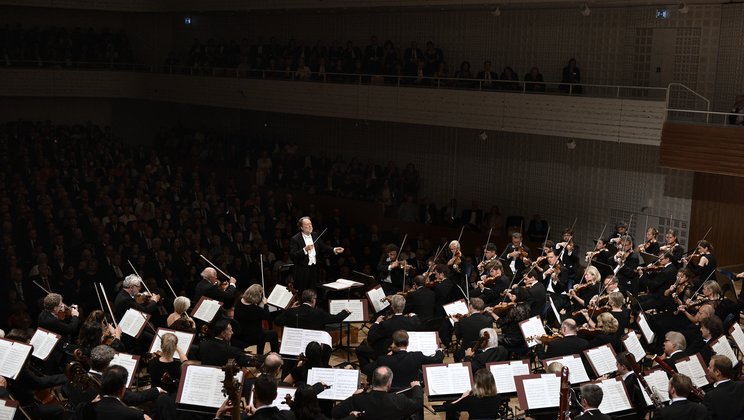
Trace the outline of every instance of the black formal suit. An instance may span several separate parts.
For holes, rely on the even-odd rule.
[[[101,399],[95,406],[96,418],[100,419],[115,420],[139,420],[144,419],[144,413],[136,408],[129,407],[117,398],[106,396]]]
[[[229,358],[233,358],[239,361],[249,362],[243,351],[218,338],[211,338],[201,341],[198,346],[197,357],[204,365],[222,366],[226,364]]]
[[[481,313],[474,313],[469,316],[463,318],[454,324],[454,332],[456,336],[461,342],[463,348],[468,348],[473,346],[477,342],[480,337],[480,331],[484,328],[491,328],[493,325],[493,318],[489,315]]]
[[[642,286],[645,285],[649,293],[658,294],[663,294],[664,290],[668,289],[676,280],[677,268],[671,263],[669,263],[661,270],[654,274],[650,274],[642,278],[641,281]]]
[[[589,342],[583,338],[573,335],[575,336],[567,336],[563,338],[555,340],[548,345],[548,348],[544,355],[543,359],[577,354],[581,354],[585,350],[589,348]]]
[[[536,281],[531,287],[526,289],[526,292],[524,292],[524,300],[530,307],[530,318],[541,314],[543,309],[546,302],[546,298],[547,294],[545,287],[542,283]]]
[[[38,327],[43,328],[49,331],[62,335],[62,343],[70,342],[72,337],[76,337],[80,322],[79,317],[75,316],[69,318],[64,321],[60,320],[56,315],[47,310],[43,310],[38,317]]]
[[[122,289],[117,295],[114,302],[114,306],[113,310],[116,317],[119,321],[123,317],[127,310],[131,308],[143,312],[153,315],[158,311],[157,302],[152,301],[146,305],[142,305],[136,302],[135,298],[130,295],[126,290]]]
[[[390,355],[385,354],[381,356],[373,363],[368,364],[364,370],[365,375],[371,377],[376,367],[383,366],[388,366],[393,372],[392,390],[399,390],[409,387],[410,381],[419,380],[421,366],[429,364],[442,363],[444,356],[441,351],[437,351],[434,355],[430,356],[423,355],[420,351],[413,352],[409,352],[405,350],[399,350]]]
[[[342,418],[347,416],[353,411],[365,412],[366,413],[358,418],[366,420],[385,420],[398,419],[410,416],[422,409],[423,403],[423,390],[419,385],[412,389],[412,397],[410,398],[403,394],[393,394],[381,391],[372,391],[353,395],[334,407],[332,413],[332,418]]]
[[[503,361],[508,359],[509,353],[505,347],[496,347],[490,348],[483,351],[478,350],[470,360],[472,372],[475,373],[481,368],[485,368],[488,363]]]
[[[612,419],[609,415],[601,413],[600,409],[595,408],[593,409],[588,409],[582,414],[577,417],[576,416],[576,420],[610,420]]]
[[[509,273],[513,275],[516,273],[516,277],[520,277],[520,275],[526,267],[521,257],[516,257],[516,259],[507,256],[511,253],[515,251],[516,247],[511,242],[506,248],[502,254],[501,253],[500,258],[504,263],[504,267],[509,269]],[[523,250],[529,254],[529,250],[526,246],[522,245]],[[514,269],[512,269],[512,262],[514,262]]]
[[[690,420],[705,419],[707,416],[707,411],[704,405],[685,400],[680,400],[672,403],[655,411],[654,415],[654,419],[659,420]]]
[[[436,298],[434,291],[426,287],[422,286],[415,290],[416,291],[409,292],[406,298],[406,305],[403,313],[415,313],[421,320],[424,323],[433,318]]]
[[[252,416],[245,418],[252,420],[294,420],[295,416],[293,412],[289,410],[280,410],[276,407],[266,407],[256,411]]]
[[[677,360],[681,359],[688,356],[687,352],[685,351],[679,351],[667,357],[664,360],[669,366],[676,370],[676,369],[675,365]]]
[[[220,301],[224,304],[223,308],[229,308],[233,306],[237,288],[233,285],[228,286],[225,290],[221,290],[220,283],[212,283],[202,278],[195,287],[194,292],[193,305],[196,305],[202,296],[205,296],[212,299]]]
[[[368,333],[367,338],[369,345],[373,347],[377,355],[385,354],[392,343],[392,335],[396,330],[417,331],[421,329],[421,321],[418,316],[394,315],[393,316],[379,323],[373,324]]]
[[[648,408],[637,376],[634,372],[630,372],[623,380],[625,386],[632,406],[633,406],[636,413],[637,419],[645,418]]]
[[[298,306],[290,308],[282,312],[274,321],[275,324],[289,327],[314,330],[325,330],[325,325],[335,323],[341,322],[350,315],[350,312],[344,310],[334,315],[332,315],[321,309],[313,307],[308,304],[302,304]]]
[[[714,420],[725,420],[744,419],[744,382],[738,381],[727,381],[719,384],[705,394],[704,403],[709,415],[709,419]]]
[[[317,287],[317,267],[321,262],[323,258],[332,254],[334,249],[318,239],[319,233],[313,232],[311,235],[316,253],[315,258],[317,262],[313,265],[309,265],[309,255],[304,251],[305,243],[302,232],[297,233],[289,239],[289,248],[290,257],[294,265],[294,287],[299,291]]]
[[[377,266],[377,270],[380,276],[380,283],[388,294],[391,294],[403,291],[404,285],[403,286],[404,272],[402,268],[398,267],[390,269],[392,262],[387,255],[382,255],[380,261]]]
[[[618,286],[622,292],[629,291],[635,295],[638,295],[639,284],[638,283],[638,276],[636,270],[640,263],[639,257],[636,252],[631,252],[621,266],[617,273],[618,282]],[[617,263],[613,258],[613,269],[619,265]]]

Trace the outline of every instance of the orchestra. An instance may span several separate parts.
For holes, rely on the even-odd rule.
[[[634,246],[629,223],[617,223],[616,232],[606,239],[601,235],[592,251],[580,255],[573,227],[562,231],[557,244],[546,237],[538,256],[530,252],[520,232],[513,232],[502,253],[489,235],[481,259],[462,252],[461,238],[448,240],[435,253],[400,256],[406,241],[384,244],[375,275],[360,275],[331,288],[323,279],[322,260],[341,256],[345,248],[328,245],[307,216],[300,219],[291,252],[297,278],[291,275],[268,285],[263,277],[243,280],[226,272],[229,268],[205,258],[192,268],[201,277],[191,290],[170,288],[172,297],[150,292],[144,279],[134,272],[125,276],[111,301],[104,286],[90,284],[99,302],[75,301],[83,296],[45,292],[33,339],[19,330],[10,331],[3,340],[42,347],[37,335],[49,333],[57,339],[47,357],[28,356],[14,379],[0,376],[0,398],[17,398],[28,418],[83,418],[80,409],[118,418],[177,418],[188,405],[179,399],[191,365],[223,369],[227,378],[215,386],[226,391],[220,405],[197,408],[203,415],[290,418],[276,413],[309,410],[318,418],[406,416],[423,414],[424,408],[445,413],[448,419],[463,411],[482,418],[487,413],[498,413],[500,419],[518,412],[532,418],[611,418],[600,409],[606,380],[616,378],[627,394],[627,412],[636,418],[670,418],[682,409],[701,414],[718,412],[718,418],[742,418],[742,404],[722,409],[724,397],[740,393],[741,348],[734,335],[739,313],[735,302],[728,302],[716,276],[717,264],[712,243],[701,239],[689,254],[683,253],[674,230],[665,231],[663,244],[658,243],[659,229],[647,227],[642,245]],[[527,359],[530,375],[558,375],[583,366],[589,380],[555,388],[565,413],[556,405],[550,415],[520,406],[519,391],[502,393],[494,366]],[[434,402],[425,371],[428,366],[464,363],[473,387]],[[346,360],[341,368],[356,370],[369,384],[336,401],[318,397],[335,385],[316,378],[312,370],[331,369],[331,360]],[[670,389],[665,401],[646,382],[658,364]],[[689,378],[687,363],[700,357],[711,379]],[[611,350],[610,371],[600,373],[594,353],[602,349]],[[49,390],[62,401],[57,408],[31,392]],[[231,386],[230,368],[242,372],[243,395]],[[273,294],[275,284],[286,286],[288,300],[282,303]],[[301,343],[290,342],[291,329],[311,338]],[[532,319],[542,328],[527,334],[523,328]],[[292,389],[283,406],[274,402],[286,388]],[[127,365],[121,355],[133,355],[140,363]],[[423,344],[420,333],[431,333],[433,343]],[[93,309],[85,319],[77,304]],[[572,356],[580,361],[568,368],[565,364]],[[721,354],[727,344],[738,350]],[[299,346],[299,352],[288,352],[288,346]],[[351,339],[352,329],[361,337]],[[432,407],[423,403],[426,394]]]

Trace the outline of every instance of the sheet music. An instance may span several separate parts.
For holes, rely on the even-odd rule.
[[[321,286],[331,288],[337,290],[342,290],[349,289],[353,287],[363,286],[365,284],[358,282],[354,281],[345,279],[338,279],[335,281],[330,283],[326,283]]]
[[[739,323],[734,323],[730,334],[734,341],[740,352],[744,353],[744,332],[741,327]]]
[[[609,344],[607,344],[586,351],[585,354],[590,361],[597,375],[600,376],[617,371],[615,354]]]
[[[467,390],[471,390],[472,386],[470,374],[470,366],[459,363],[453,363],[447,365],[426,367],[425,371],[428,396],[457,394],[458,396]]]
[[[291,301],[294,295],[285,286],[277,284],[274,288],[271,293],[267,299],[268,304],[274,307],[285,309]]]
[[[200,365],[187,365],[185,369],[182,388],[179,392],[178,397],[178,403],[204,407],[217,408],[225,401],[225,397],[222,392],[225,375],[221,368],[217,367]],[[243,372],[239,371],[235,378],[242,383]]]
[[[689,360],[683,361],[675,361],[675,367],[678,372],[688,376],[696,387],[702,387],[708,385],[709,383],[708,379],[706,378],[705,371],[697,355],[689,356]]]
[[[30,343],[34,348],[32,354],[35,357],[42,360],[46,360],[51,352],[53,350],[60,339],[59,335],[48,331],[38,327],[30,341]]]
[[[433,356],[438,349],[437,338],[437,332],[431,331],[418,332],[410,331],[408,332],[409,338],[409,343],[407,349],[408,352],[420,351],[427,356]]]
[[[144,325],[149,319],[150,315],[131,308],[129,308],[119,322],[122,332],[123,333],[136,338],[142,330]]]
[[[193,314],[192,317],[201,320],[208,323],[212,321],[221,307],[221,302],[213,299],[207,298],[202,298],[198,308]]]
[[[0,420],[13,420],[17,409],[17,403],[12,402],[4,399],[0,399]]]
[[[712,349],[717,355],[721,355],[725,356],[731,360],[733,366],[736,366],[739,362],[726,336],[721,336],[710,345]]]
[[[535,316],[524,321],[519,324],[520,328],[528,346],[529,347],[533,347],[540,343],[539,337],[546,334],[545,328],[544,328],[540,316]]]
[[[154,353],[161,350],[161,336],[166,333],[171,333],[177,336],[178,340],[178,347],[185,353],[187,354],[196,334],[185,332],[162,328],[158,328],[157,333],[154,338],[150,348],[149,353]],[[173,358],[179,359],[177,351],[174,351]]]
[[[334,400],[344,400],[352,395],[358,389],[360,372],[359,370],[345,369],[319,368],[310,368],[307,374],[307,384],[313,384],[320,382],[332,386],[317,395],[319,399]]]
[[[456,320],[450,316],[452,316],[456,314],[465,315],[469,313],[468,307],[463,298],[454,302],[442,306],[444,310],[448,316],[451,323],[454,327]]]
[[[385,298],[386,296],[384,290],[380,287],[371,288],[367,293],[368,298],[372,305],[375,313],[378,313],[386,308],[390,306],[390,302]]]
[[[529,375],[530,371],[529,365],[520,360],[504,363],[490,364],[489,368],[495,380],[496,389],[499,394],[512,393],[516,392],[516,384],[514,379],[516,376]]]
[[[365,315],[366,300],[358,300],[329,300],[329,313],[333,314],[337,314],[345,309],[352,313],[343,321],[345,322],[366,322]]]
[[[630,402],[622,379],[617,378],[600,381],[597,385],[601,387],[603,391],[603,398],[598,408],[599,408],[602,413],[607,414],[634,409]]]
[[[644,376],[645,379],[649,387],[658,397],[662,402],[666,402],[670,400],[668,393],[669,379],[665,372],[661,370],[655,370]],[[646,392],[642,385],[640,385],[640,380],[637,379],[647,405],[647,406],[654,405],[650,397]]]
[[[332,347],[331,337],[329,333],[325,331],[310,330],[288,327],[284,327],[280,349],[280,354],[294,356],[304,353],[307,344],[314,341]]]
[[[297,388],[287,387],[283,387],[279,386],[277,389],[277,396],[275,400],[270,404],[270,406],[279,408],[281,410],[291,410],[285,399],[286,395],[289,394],[293,399]],[[253,392],[251,392],[249,401],[249,405],[253,407]]]
[[[27,344],[5,339],[0,339],[0,376],[3,376],[7,378],[17,379],[19,373],[32,349],[32,346]]]
[[[623,337],[622,341],[627,351],[634,355],[636,362],[640,362],[644,358],[646,354],[644,349],[641,344],[639,339],[635,332],[632,331]]]
[[[530,410],[543,408],[560,407],[560,377],[554,374],[544,374],[539,378],[524,379],[522,383],[524,387],[527,404]]]
[[[557,358],[548,359],[543,362],[547,365],[556,361],[569,368],[569,381],[571,385],[590,381],[581,357],[574,355],[570,355]]]
[[[124,353],[115,353],[114,357],[108,365],[118,365],[123,367],[127,370],[128,376],[126,386],[128,388],[130,387],[133,379],[133,376],[136,371],[138,360],[133,355]]]
[[[647,321],[643,312],[640,312],[638,318],[638,324],[645,339],[648,344],[653,343],[655,337],[655,333],[653,331],[650,327]]]

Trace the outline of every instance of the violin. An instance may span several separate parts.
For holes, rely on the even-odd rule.
[[[71,311],[74,309],[74,310],[78,310],[78,309],[77,305],[73,305],[69,306],[63,304],[63,308],[59,311],[56,314],[59,320],[64,320],[68,318],[72,317]]]
[[[554,333],[556,334],[548,335],[546,334],[539,337],[535,337],[544,345],[547,345],[557,340],[565,337],[560,333]]]
[[[643,244],[638,246],[639,253],[640,252],[644,252],[653,244],[657,242],[655,238],[647,241]]]
[[[148,305],[151,301],[152,295],[148,292],[138,292],[134,297],[135,300],[138,304],[143,305]]]
[[[486,311],[489,312],[493,313],[497,315],[502,315],[517,305],[515,302],[501,302],[489,308],[486,308]]]
[[[574,286],[572,290],[577,294],[581,292],[589,287],[596,285],[593,283],[585,282],[587,283],[582,283],[576,286]]]
[[[460,268],[461,262],[462,253],[460,250],[456,250],[453,255],[452,259],[450,260],[452,268],[458,272],[462,271],[461,270]]]
[[[658,259],[657,261],[653,263],[643,267],[638,267],[638,271],[642,273],[655,272],[662,270],[664,268],[660,263]]]
[[[602,329],[598,327],[593,328],[587,327],[580,327],[577,332],[577,335],[585,337],[585,338],[589,338],[594,337],[599,334],[602,333]]]
[[[525,259],[529,259],[529,255],[527,251],[525,250],[524,246],[520,245],[521,246],[515,247],[515,252],[519,253],[518,254],[518,258]]]
[[[486,331],[484,331],[483,334],[473,346],[471,349],[474,353],[481,349],[485,350],[487,346],[490,339],[490,334]],[[472,355],[471,357],[466,357],[466,359],[472,359]]]

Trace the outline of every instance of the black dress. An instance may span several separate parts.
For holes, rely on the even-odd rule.
[[[171,362],[167,363],[163,362],[157,357],[149,362],[148,371],[151,377],[152,385],[163,389],[170,393],[177,391],[178,386],[181,373],[181,362],[175,359]],[[167,377],[163,376],[167,373]]]
[[[447,419],[455,419],[459,418],[458,412],[467,412],[470,419],[495,419],[500,418],[499,414],[499,410],[505,400],[502,396],[491,396],[479,398],[469,394],[468,396],[455,403],[446,406],[447,414]]]

